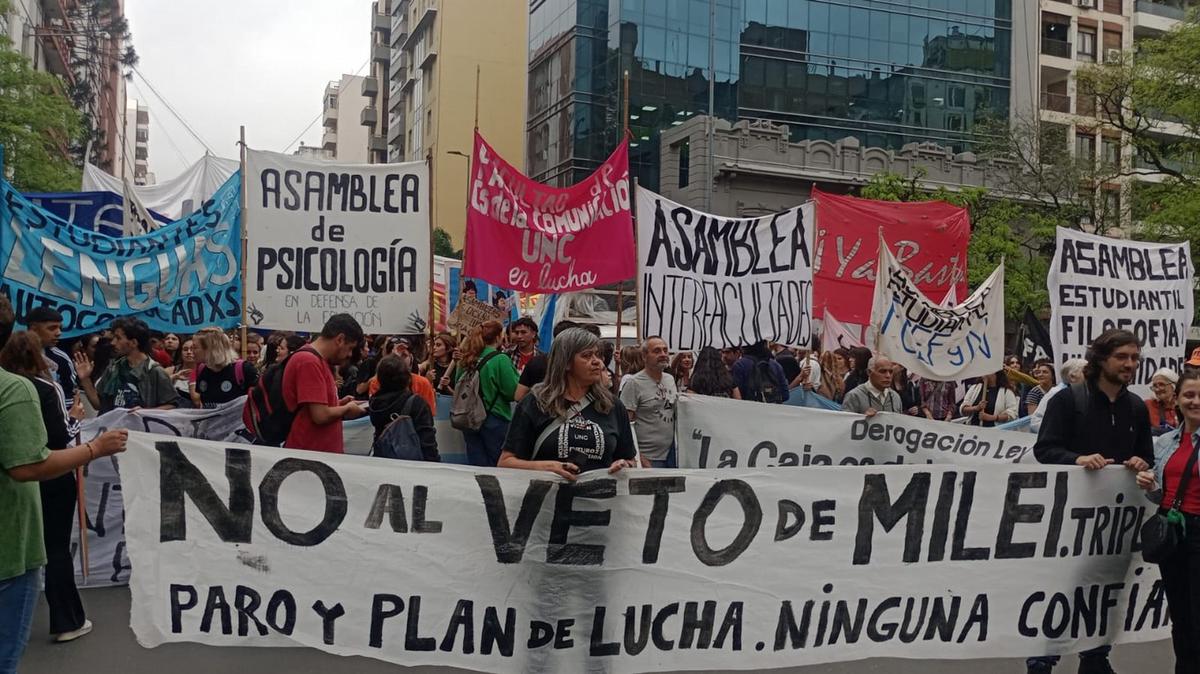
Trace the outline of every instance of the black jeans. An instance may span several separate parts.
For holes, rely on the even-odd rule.
[[[45,568],[45,594],[49,606],[50,634],[56,634],[72,631],[81,627],[86,619],[80,596],[75,584],[74,565],[70,547],[77,492],[74,471],[60,477],[40,483],[45,548],[47,555],[47,564]]]
[[[1176,674],[1200,672],[1200,516],[1185,515],[1185,535],[1174,554],[1159,565],[1172,623],[1172,639],[1176,661],[1175,670]]]

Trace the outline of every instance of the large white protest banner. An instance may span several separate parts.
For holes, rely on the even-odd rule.
[[[571,484],[542,472],[433,466],[133,434],[123,461],[132,580],[132,628],[143,646],[186,641],[232,646],[302,645],[344,655],[365,655],[409,666],[444,665],[499,672],[761,669],[886,656],[951,659],[1073,652],[1106,644],[1166,638],[1167,611],[1156,568],[1137,555],[1136,525],[1151,507],[1126,470],[998,464],[968,468],[948,465],[833,468],[808,471],[628,470],[614,476],[598,470]]]
[[[1037,463],[1032,451],[1037,436],[1029,433],[968,426],[899,414],[882,413],[870,418],[847,412],[758,403],[696,395],[680,395],[677,408],[676,439],[680,468],[757,468],[945,463],[973,466],[982,463]]]
[[[318,331],[333,313],[351,313],[368,333],[420,334],[427,328],[430,293],[430,209],[428,168],[424,162],[362,165],[335,164],[269,152],[247,152],[248,308],[253,325],[283,330]]]
[[[1106,329],[1118,328],[1132,331],[1142,341],[1141,361],[1134,381],[1135,385],[1146,386],[1155,370],[1165,367],[1182,372],[1188,329],[1193,317],[1193,269],[1189,242],[1163,244],[1121,240],[1084,233],[1059,227],[1057,232],[1055,253],[1047,279],[1051,306],[1050,332],[1054,357],[1059,367],[1069,359],[1084,358],[1089,344]]]
[[[78,519],[73,529],[72,549],[76,562],[76,581],[81,586],[105,586],[127,583],[130,571],[124,536],[124,507],[118,455],[92,461],[84,469],[84,492],[88,555],[87,574],[83,575],[83,558]],[[246,443],[242,418],[244,397],[211,409],[137,410],[117,409],[82,422],[80,437],[84,443],[111,429],[124,429],[162,435],[202,439],[233,443]],[[435,417],[439,453],[443,462],[466,463],[462,433],[450,425],[448,411]],[[345,452],[360,455],[369,454],[374,437],[374,428],[368,417],[342,423]]]
[[[743,346],[766,340],[792,345],[809,345],[812,335],[812,273],[813,211],[811,202],[780,213],[752,218],[727,218],[696,211],[639,187],[637,191],[637,210],[641,335],[660,335],[673,350],[697,350],[705,346]]]
[[[876,327],[876,351],[924,378],[936,380],[959,380],[998,372],[1003,365],[1004,323],[1004,267],[1003,262],[964,302],[948,307],[929,299],[917,287],[881,239],[879,269],[876,279],[871,324]]]

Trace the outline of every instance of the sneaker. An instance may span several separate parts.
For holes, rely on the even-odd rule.
[[[54,642],[59,643],[64,643],[72,641],[86,635],[92,631],[93,627],[93,623],[86,618],[82,626],[74,630],[58,634],[54,636]]]
[[[1116,674],[1109,661],[1107,655],[1095,657],[1081,657],[1079,663],[1078,674]]]

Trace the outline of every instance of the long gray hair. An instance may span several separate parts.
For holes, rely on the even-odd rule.
[[[565,417],[572,404],[565,398],[568,376],[577,355],[589,349],[599,349],[602,341],[590,332],[579,328],[572,328],[564,331],[554,338],[548,358],[546,374],[543,382],[535,386],[532,391],[541,409],[547,414],[557,417]],[[605,415],[613,409],[613,396],[610,390],[600,381],[591,386],[590,392],[593,399],[592,406]]]

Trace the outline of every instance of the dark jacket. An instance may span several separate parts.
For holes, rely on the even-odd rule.
[[[416,396],[409,390],[395,392],[380,392],[371,399],[369,405],[370,418],[375,430],[375,438],[379,436],[392,420],[392,414],[400,415],[409,397],[415,397],[408,411],[421,442],[421,450],[425,461],[440,461],[437,444],[433,415],[428,405],[420,396]]]
[[[1035,457],[1040,463],[1073,465],[1079,456],[1099,453],[1119,464],[1135,456],[1143,459],[1150,465],[1154,464],[1153,442],[1147,409],[1143,401],[1124,388],[1113,402],[1090,380],[1086,385],[1087,408],[1081,420],[1076,410],[1076,395],[1073,388],[1067,388],[1052,397],[1048,403],[1034,448]]]

